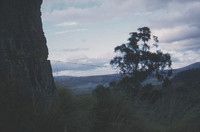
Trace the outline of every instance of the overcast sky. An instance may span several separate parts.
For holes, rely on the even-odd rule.
[[[111,74],[116,72],[116,69],[110,69],[109,62],[114,56],[113,50],[116,46],[126,42],[129,37],[129,33],[136,31],[139,27],[148,26],[157,37],[159,38],[160,42],[159,46],[162,51],[170,53],[172,56],[173,64],[173,68],[177,68],[185,66],[192,63],[200,61],[200,0],[121,0],[44,0],[42,7],[42,15],[44,31],[47,38],[49,50],[49,58],[52,62],[53,68],[55,72],[54,75],[68,75],[81,76],[90,75]]]

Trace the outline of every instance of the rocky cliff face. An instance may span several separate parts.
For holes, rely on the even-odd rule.
[[[52,70],[49,61],[47,60],[48,56],[48,50],[46,44],[46,39],[42,28],[41,15],[40,8],[43,0],[0,0],[0,85],[8,81],[10,86],[14,86],[19,85],[24,88],[24,95],[30,98],[41,98],[46,101],[53,97],[56,97],[56,90],[52,74]]]

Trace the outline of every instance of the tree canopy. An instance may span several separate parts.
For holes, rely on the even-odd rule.
[[[137,85],[141,85],[143,81],[149,77],[150,75],[154,75],[157,79],[165,84],[169,79],[169,78],[172,74],[171,65],[172,63],[170,54],[166,53],[164,53],[160,50],[157,50],[159,41],[157,36],[152,35],[151,32],[150,28],[146,27],[138,28],[138,32],[131,32],[130,35],[131,36],[128,40],[128,43],[123,44],[115,48],[115,52],[119,52],[120,54],[110,61],[110,64],[115,67],[119,68],[121,73],[122,74],[129,78],[133,84]],[[150,44],[152,38],[153,38],[152,42],[154,43]],[[155,51],[151,50],[154,49]]]

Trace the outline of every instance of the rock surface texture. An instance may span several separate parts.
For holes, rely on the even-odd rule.
[[[48,56],[48,50],[46,44],[46,39],[42,28],[41,15],[40,8],[43,0],[0,0],[0,78],[1,84],[8,80],[10,81],[9,85],[14,86],[19,85],[24,88],[24,95],[30,98],[41,98],[47,101],[53,97],[57,97],[57,93],[53,79],[51,66],[49,60],[47,60]]]

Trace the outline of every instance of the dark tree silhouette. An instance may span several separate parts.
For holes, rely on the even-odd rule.
[[[113,66],[119,68],[121,73],[126,76],[126,80],[128,78],[129,82],[130,82],[136,86],[141,86],[143,81],[149,77],[147,76],[153,75],[160,81],[165,85],[169,80],[169,78],[172,74],[171,66],[172,62],[171,59],[170,54],[164,54],[161,50],[157,50],[154,52],[151,50],[154,46],[155,50],[158,46],[158,42],[159,43],[158,37],[154,36],[151,35],[151,30],[147,27],[143,27],[138,29],[138,32],[134,32],[130,33],[131,37],[128,39],[128,43],[120,45],[115,48],[115,52],[120,52],[121,54],[115,57],[114,58],[110,63]],[[150,41],[153,36],[153,41],[154,43],[150,45],[149,42]],[[167,69],[169,70],[164,70]]]

